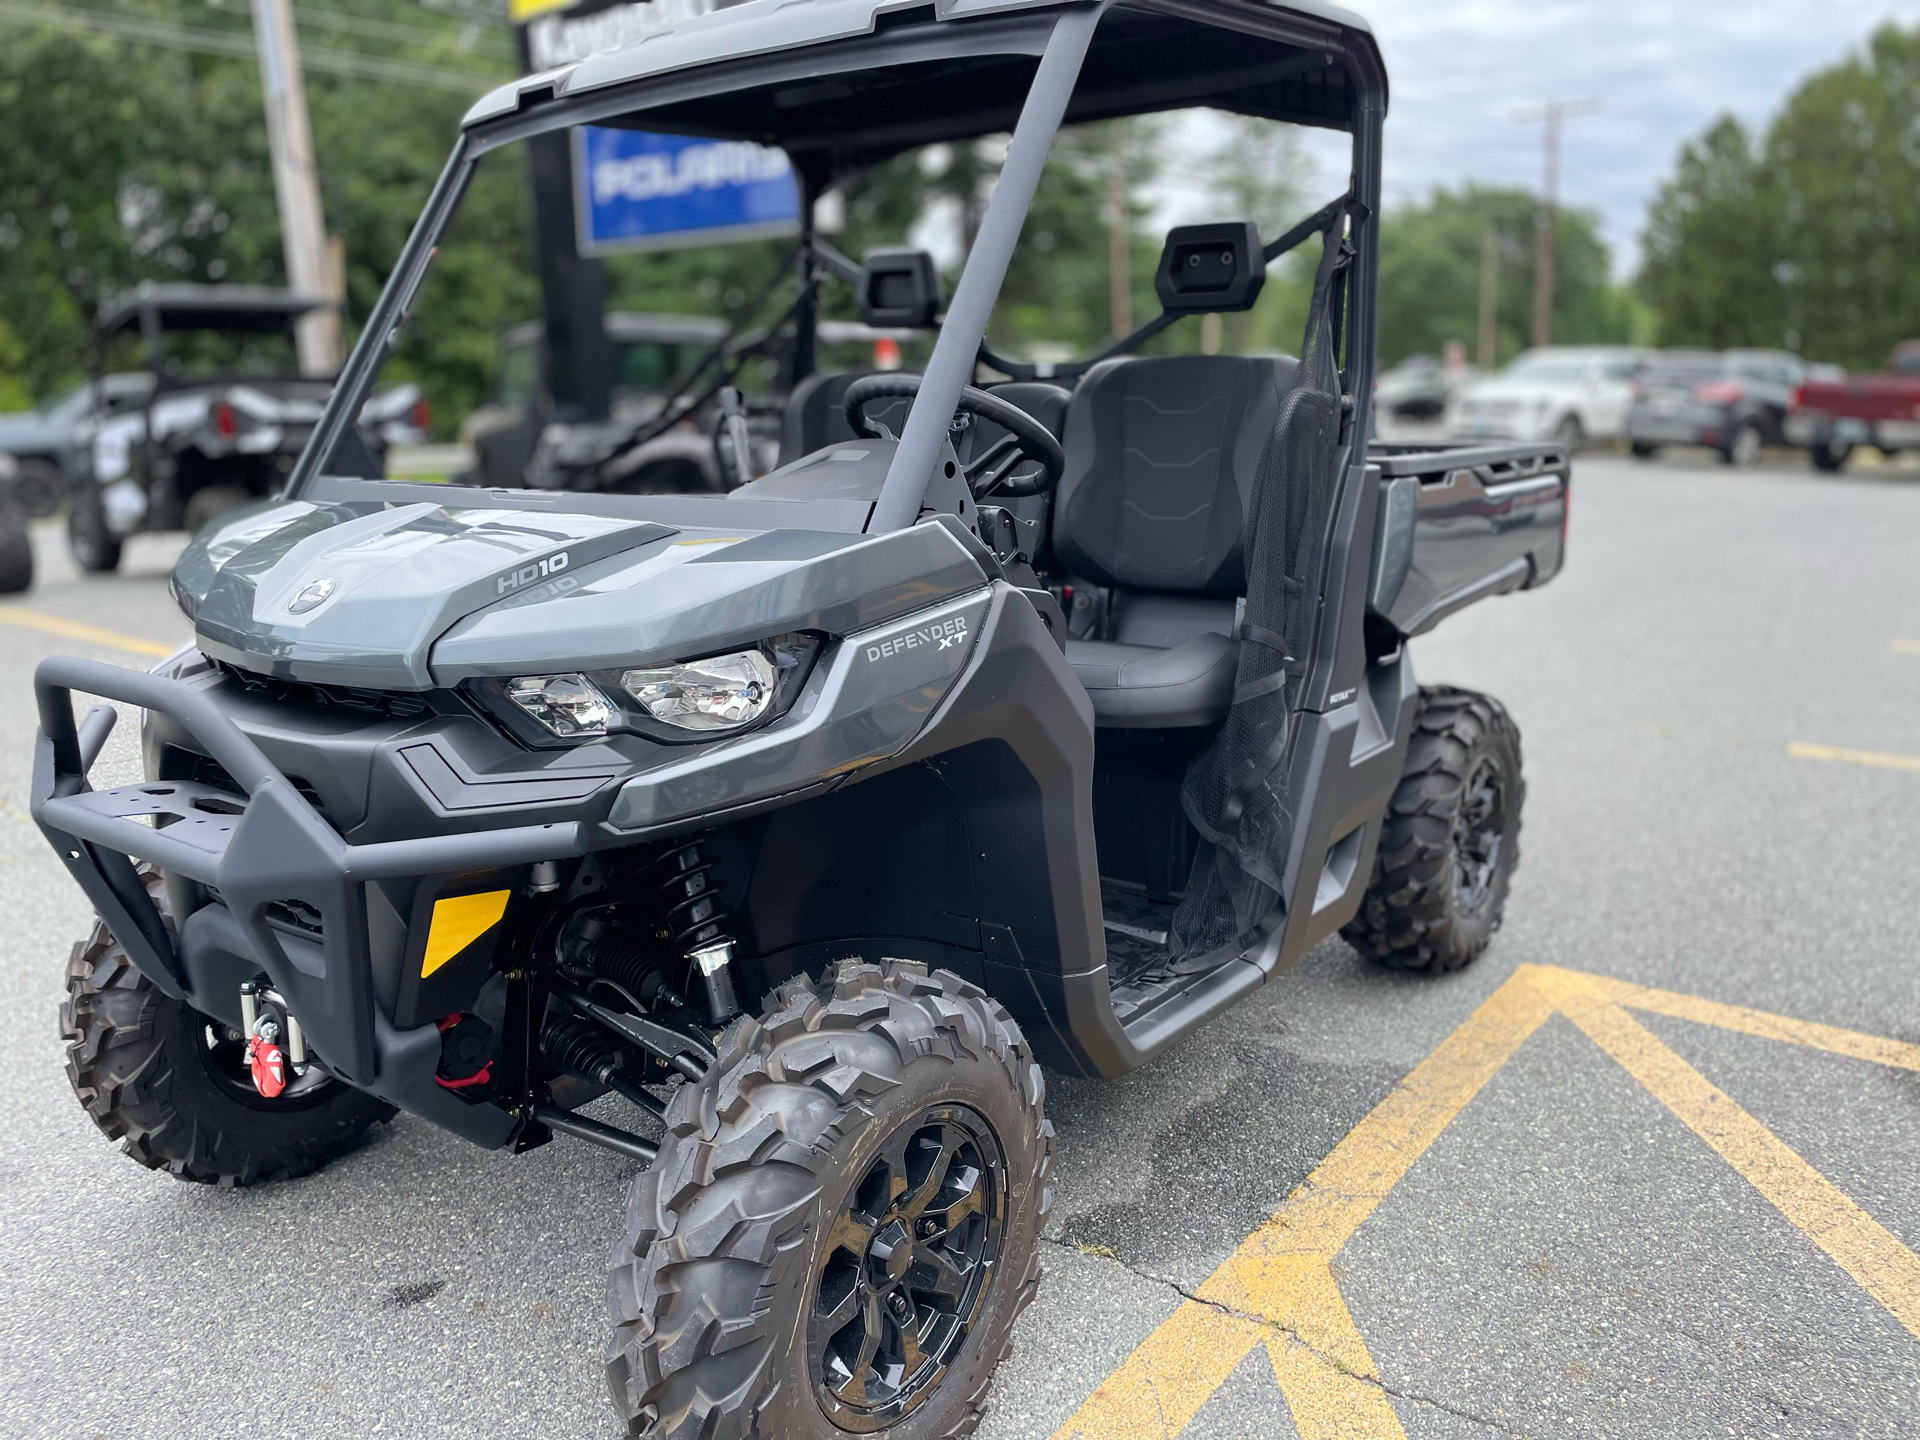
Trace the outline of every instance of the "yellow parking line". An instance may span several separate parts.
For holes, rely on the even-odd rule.
[[[0,622],[47,633],[78,641],[160,658],[171,655],[176,648],[113,630],[48,614],[20,606],[0,606]]]
[[[1794,741],[1787,746],[1787,753],[1793,757],[1855,764],[1865,766],[1920,771],[1920,756],[1852,749],[1835,746]]]
[[[1179,1435],[1249,1352],[1263,1345],[1302,1440],[1406,1440],[1373,1359],[1338,1289],[1331,1265],[1339,1250],[1448,1125],[1535,1031],[1556,1012],[1564,1014],[1708,1144],[1906,1328],[1920,1338],[1920,1259],[1769,1131],[1625,1012],[1629,1007],[1900,1068],[1920,1070],[1920,1046],[1553,967],[1523,965],[1347,1135],[1282,1205],[1088,1397],[1052,1440],[1162,1440]]]
[[[1687,1125],[1906,1328],[1920,1339],[1920,1259],[1788,1146],[1575,971],[1541,971],[1535,980],[1553,999],[1557,1008]]]
[[[1652,989],[1596,975],[1589,982],[1614,1001],[1629,1008],[1806,1047],[1887,1066],[1920,1071],[1920,1046],[1885,1038],[1676,993]]]
[[[1895,639],[1890,642],[1890,649],[1896,654],[1920,656],[1920,640],[1906,639]]]

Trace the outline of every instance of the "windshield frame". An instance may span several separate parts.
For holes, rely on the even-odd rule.
[[[365,402],[418,297],[441,236],[446,232],[482,157],[515,141],[777,81],[784,76],[811,78],[918,59],[1037,54],[1040,60],[1024,96],[1004,166],[964,266],[922,381],[922,400],[912,408],[867,531],[875,534],[915,523],[961,390],[971,382],[987,324],[1056,134],[1067,116],[1096,29],[1117,0],[956,19],[899,23],[867,35],[652,75],[563,98],[529,86],[517,110],[472,122],[458,138],[289,480],[286,496],[313,501],[319,480],[339,481],[360,495],[403,482],[321,474],[324,465],[353,442],[352,419]],[[1303,119],[1352,136],[1351,241],[1356,251],[1344,329],[1353,434],[1366,434],[1374,358],[1381,131],[1386,105],[1386,76],[1370,33],[1320,21],[1325,33],[1311,37],[1325,64],[1341,63],[1352,98],[1347,123]],[[1181,0],[1131,0],[1125,8],[1157,12],[1206,26],[1300,46],[1309,18],[1286,9],[1232,5],[1198,7]],[[811,210],[822,178],[795,161],[802,180],[802,247],[812,247]],[[516,491],[474,491],[475,502],[511,506]],[[1169,107],[1143,99],[1114,114],[1145,113]],[[919,142],[903,134],[888,137],[900,149]],[[661,497],[617,497],[644,504]]]

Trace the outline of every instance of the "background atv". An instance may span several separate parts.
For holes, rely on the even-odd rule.
[[[69,539],[76,561],[86,571],[116,570],[125,540],[136,533],[175,529],[196,531],[217,515],[283,489],[332,388],[331,376],[301,376],[294,366],[292,328],[298,318],[330,302],[265,287],[148,282],[103,303],[96,325],[96,374],[87,408],[74,422]],[[368,399],[359,413],[358,439],[365,448],[362,471],[372,470],[388,445],[422,439],[427,419],[418,386],[402,383]]]
[[[105,922],[70,971],[69,1053],[82,1102],[142,1163],[225,1184],[297,1172],[347,1147],[394,1106],[490,1147],[526,1149],[565,1134],[643,1161],[612,1263],[609,1388],[631,1434],[683,1438],[970,1434],[1036,1277],[1053,1147],[1042,1069],[1115,1077],[1147,1062],[1342,928],[1370,956],[1431,971],[1469,964],[1497,928],[1515,860],[1523,791],[1516,729],[1490,698],[1416,686],[1408,642],[1472,601],[1550,580],[1565,548],[1567,454],[1547,445],[1420,451],[1368,445],[1384,75],[1369,33],[1314,6],[1011,3],[904,9],[876,0],[730,8],[481,101],[293,476],[288,501],[214,527],[185,551],[173,578],[198,646],[147,676],[63,657],[43,664],[34,816]],[[471,179],[514,141],[608,120],[784,145],[811,198],[908,146],[1013,130],[993,196],[945,314],[929,256],[892,247],[843,264],[803,233],[787,315],[795,361],[778,470],[720,496],[452,488],[366,478],[355,425],[401,317],[435,318],[429,265]],[[1194,105],[1352,134],[1352,188],[1271,240],[1245,219],[1174,228],[1159,261],[1160,315],[1098,355],[1042,368],[988,346],[987,323],[1060,125]],[[1253,307],[1273,261],[1319,242],[1300,357],[1145,353],[1185,317]],[[815,290],[846,281],[869,322],[939,329],[924,375],[813,373]],[[85,779],[113,712],[74,722],[73,689],[144,707],[145,782],[96,792]]]

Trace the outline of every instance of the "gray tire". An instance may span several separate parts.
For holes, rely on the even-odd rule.
[[[31,588],[35,572],[33,551],[30,536],[21,517],[11,512],[0,514],[0,594],[18,594]]]
[[[1038,1236],[1049,1206],[1053,1132],[1043,1113],[1044,1079],[1016,1023],[999,1003],[961,978],[911,961],[843,961],[818,983],[799,976],[776,990],[760,1019],[739,1020],[722,1039],[718,1064],[672,1097],[659,1159],[633,1182],[626,1232],[613,1253],[608,1296],[615,1327],[606,1362],[611,1395],[630,1435],[657,1440],[843,1440],[849,1430],[920,1440],[971,1435],[979,1423],[993,1371],[1010,1350],[1012,1325],[1038,1287]],[[901,1370],[892,1414],[877,1352],[844,1344],[843,1313],[865,1334],[885,1332],[888,1313],[905,1313],[927,1343],[906,1352],[901,1328],[891,1332],[901,1354],[926,1357]],[[838,1424],[827,1413],[850,1362],[860,1369],[842,1390],[879,1407]],[[893,1226],[901,1275],[875,1275],[875,1248]],[[931,1300],[916,1308],[928,1286],[946,1285],[956,1296],[947,1319]],[[963,1200],[936,1207],[955,1176],[971,1175]]]
[[[1848,443],[1829,440],[1815,443],[1809,451],[1815,470],[1825,473],[1836,473],[1844,468],[1851,456],[1853,447]]]
[[[1744,421],[1738,426],[1721,453],[1724,462],[1736,468],[1749,468],[1758,464],[1764,453],[1765,441],[1760,428],[1753,421]]]
[[[1371,880],[1357,915],[1341,933],[1360,954],[1392,967],[1442,973],[1461,969],[1479,957],[1500,925],[1511,876],[1519,861],[1518,843],[1524,791],[1519,732],[1502,706],[1489,696],[1449,687],[1423,687],[1405,770],[1385,815]]]
[[[50,460],[35,457],[20,460],[20,474],[15,487],[15,498],[20,509],[30,518],[43,518],[55,514],[67,492],[66,480],[59,467]]]
[[[84,481],[74,487],[68,518],[69,545],[76,563],[83,571],[91,573],[110,573],[118,569],[122,554],[122,541],[108,530],[97,487],[90,481]]]
[[[67,971],[67,995],[60,1016],[70,1083],[88,1114],[103,1133],[139,1164],[186,1181],[232,1187],[305,1174],[362,1144],[370,1125],[392,1119],[394,1107],[334,1080],[296,1099],[266,1100],[234,1081],[232,1043],[221,1026],[148,983],[104,924],[96,923],[89,938],[75,946]],[[158,898],[160,875],[147,872],[148,889]]]

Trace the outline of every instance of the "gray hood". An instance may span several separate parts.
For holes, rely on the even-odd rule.
[[[172,585],[208,656],[290,680],[385,689],[432,689],[428,655],[435,640],[461,618],[608,557],[666,540],[677,532],[653,521],[418,503],[399,505],[273,502],[234,513],[193,540],[175,568]]]

